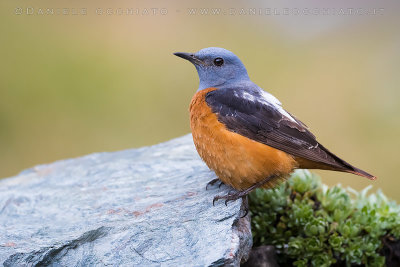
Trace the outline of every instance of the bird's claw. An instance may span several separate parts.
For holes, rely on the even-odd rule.
[[[208,190],[208,186],[212,186],[218,181],[220,180],[217,178],[214,179],[207,183],[206,188],[206,190]]]
[[[219,200],[218,199],[217,197],[214,197],[213,202],[213,206],[215,206],[215,201]]]
[[[244,215],[240,217],[242,218],[246,217],[249,211],[250,210],[246,207],[244,211],[245,211]]]
[[[242,198],[244,207],[244,215],[240,216],[241,218],[246,217],[249,212],[248,201],[247,203],[246,195],[244,195],[242,194],[244,193],[239,191],[234,194],[229,194],[222,196],[215,196],[213,200],[213,206],[215,206],[215,202],[221,199],[225,199],[224,203],[225,203],[226,207],[229,202],[239,200],[237,199]]]
[[[225,199],[225,202],[224,202],[227,207],[227,204],[231,201],[235,201],[240,198],[242,197],[240,193],[241,192],[232,194],[230,193],[226,195],[220,196],[219,195],[214,197],[213,202],[213,207],[215,203],[215,202],[221,199]]]

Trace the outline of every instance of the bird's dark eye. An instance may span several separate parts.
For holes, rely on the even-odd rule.
[[[225,61],[221,58],[215,58],[214,61],[214,65],[217,66],[222,66],[224,62]]]

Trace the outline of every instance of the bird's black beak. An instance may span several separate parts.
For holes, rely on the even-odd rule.
[[[204,62],[197,58],[196,59],[195,55],[192,53],[177,52],[173,54],[175,55],[182,58],[187,60],[196,65],[204,65]]]

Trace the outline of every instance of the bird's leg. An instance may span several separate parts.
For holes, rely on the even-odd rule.
[[[255,184],[244,190],[240,191],[236,191],[236,193],[224,195],[222,196],[215,196],[213,200],[213,206],[215,202],[216,201],[220,199],[225,199],[225,204],[226,206],[229,201],[234,201],[240,198],[244,198],[252,191],[257,188],[262,186],[269,181],[277,177],[277,175],[272,175]]]
[[[217,178],[214,179],[207,183],[206,188],[207,191],[208,187],[209,186],[213,186],[216,182],[221,181]],[[220,187],[222,183],[222,181],[219,186]]]

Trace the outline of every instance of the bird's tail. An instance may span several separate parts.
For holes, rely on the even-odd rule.
[[[377,178],[377,177],[370,174],[362,170],[357,168],[350,165],[351,166],[351,170],[349,169],[350,170],[345,170],[345,172],[346,172],[358,175],[364,177],[365,177],[371,180],[376,180]]]
[[[378,178],[377,177],[366,172],[353,166],[335,155],[327,149],[321,145],[318,146],[322,149],[330,156],[334,159],[335,163],[335,164],[331,166],[335,168],[332,170],[350,173],[364,177],[365,177],[371,180],[375,180]]]

